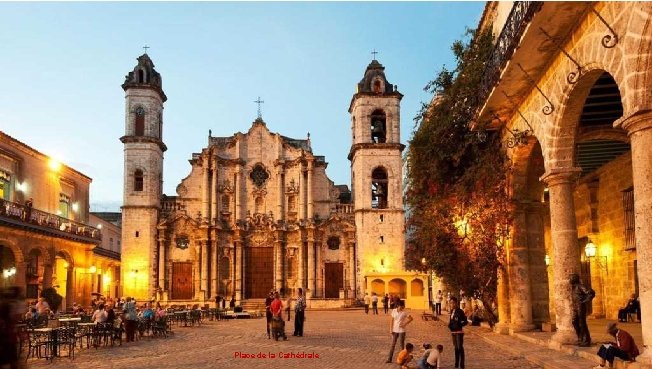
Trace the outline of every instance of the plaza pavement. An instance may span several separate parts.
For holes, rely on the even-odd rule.
[[[293,323],[286,324],[289,341],[275,341],[267,338],[264,318],[227,321],[208,321],[200,327],[174,327],[174,335],[167,338],[145,338],[134,343],[125,343],[121,346],[85,349],[77,352],[75,359],[57,358],[51,364],[43,360],[28,360],[29,368],[85,368],[101,369],[148,368],[164,369],[173,368],[262,368],[267,369],[308,368],[329,369],[342,368],[395,369],[398,365],[385,363],[391,339],[389,332],[390,315],[367,315],[361,310],[344,311],[307,311],[304,337],[292,337]],[[468,327],[465,338],[466,368],[509,369],[552,368],[556,369],[587,368],[595,364],[584,359],[570,356],[509,336],[500,336],[478,327]],[[408,327],[407,342],[412,342],[419,350],[423,342],[444,345],[444,368],[452,368],[454,356],[449,332],[442,321],[423,321],[420,317],[420,311],[412,311],[415,320]],[[536,349],[537,355],[562,364],[555,366],[534,364],[525,358],[528,354],[534,354]],[[320,357],[308,358],[281,358],[279,353],[311,353]],[[501,340],[497,342],[485,339],[487,335]],[[244,358],[245,354],[253,355],[253,358]],[[270,352],[277,357],[270,358]]]

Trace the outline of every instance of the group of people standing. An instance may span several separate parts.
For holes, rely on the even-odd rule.
[[[396,309],[392,310],[391,316],[390,331],[392,338],[392,342],[386,363],[392,363],[397,340],[401,348],[396,363],[403,369],[407,369],[409,364],[415,358],[412,353],[414,349],[414,345],[410,343],[405,344],[406,332],[406,327],[413,321],[413,317],[405,311],[405,305],[403,301],[399,300]],[[455,368],[463,369],[465,366],[464,343],[464,334],[463,327],[468,324],[467,318],[464,312],[459,306],[457,297],[451,297],[449,304],[450,317],[448,327],[451,333],[454,350],[455,360]],[[443,349],[443,345],[439,344],[434,349],[430,343],[424,343],[423,347],[425,351],[420,358],[416,360],[416,364],[419,369],[433,369],[441,367],[441,360]]]
[[[385,294],[382,298],[378,296],[376,292],[372,292],[371,296],[367,293],[364,298],[365,313],[369,315],[369,310],[371,305],[372,315],[379,315],[378,309],[378,305],[379,301],[382,301],[383,308],[384,314],[388,314],[390,309],[396,309],[400,300],[401,300],[399,296],[395,295]]]
[[[287,311],[288,321],[290,321],[291,301],[289,297],[284,308],[279,292],[272,290],[265,301],[266,311],[266,326],[268,339],[274,338],[277,341],[281,336],[284,341],[288,339],[285,333],[285,323],[282,315],[284,310]],[[294,308],[295,313],[294,328],[293,336],[302,337],[304,333],[304,327],[306,303],[302,288],[298,288],[298,294]]]

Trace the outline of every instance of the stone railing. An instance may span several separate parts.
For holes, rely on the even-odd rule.
[[[335,208],[334,213],[341,214],[351,214],[355,211],[354,210],[353,204],[336,204]]]
[[[102,235],[99,229],[83,223],[68,219],[63,217],[30,207],[16,203],[0,199],[0,217],[7,218],[24,224],[28,226],[32,225],[47,228],[61,232],[67,233],[73,236],[79,236],[88,238],[99,241],[102,241]]]
[[[536,12],[540,10],[543,2],[539,1],[516,1],[513,6],[500,34],[496,40],[493,52],[485,67],[480,88],[479,101],[481,107],[488,97],[491,91],[497,83],[503,70],[507,63],[512,57],[520,41],[524,31]]]
[[[185,210],[185,206],[181,200],[180,202],[177,196],[168,196],[163,198],[161,202],[161,206],[162,206],[161,210],[164,214],[168,214],[174,211],[178,211]]]

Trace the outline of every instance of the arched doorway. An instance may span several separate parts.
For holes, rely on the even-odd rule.
[[[72,259],[68,253],[60,251],[55,255],[55,259],[53,275],[53,285],[56,289],[58,294],[63,297],[61,311],[65,311],[73,305],[74,299],[74,275],[73,271],[74,269]]]
[[[389,281],[389,292],[390,294],[399,296],[402,300],[407,298],[407,284],[404,279],[396,278]]]
[[[17,271],[16,264],[16,259],[14,254],[12,250],[8,247],[0,244],[0,272],[2,273],[0,283],[0,288],[5,288],[16,284],[16,275]]]
[[[372,293],[376,293],[379,296],[384,296],[385,292],[385,283],[383,280],[379,279],[374,279],[371,284],[371,289]]]

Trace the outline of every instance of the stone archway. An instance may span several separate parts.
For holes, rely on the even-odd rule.
[[[391,280],[390,279],[388,286],[388,292],[393,295],[398,296],[402,299],[406,299],[407,297],[407,285],[406,281],[400,278],[395,278]]]

